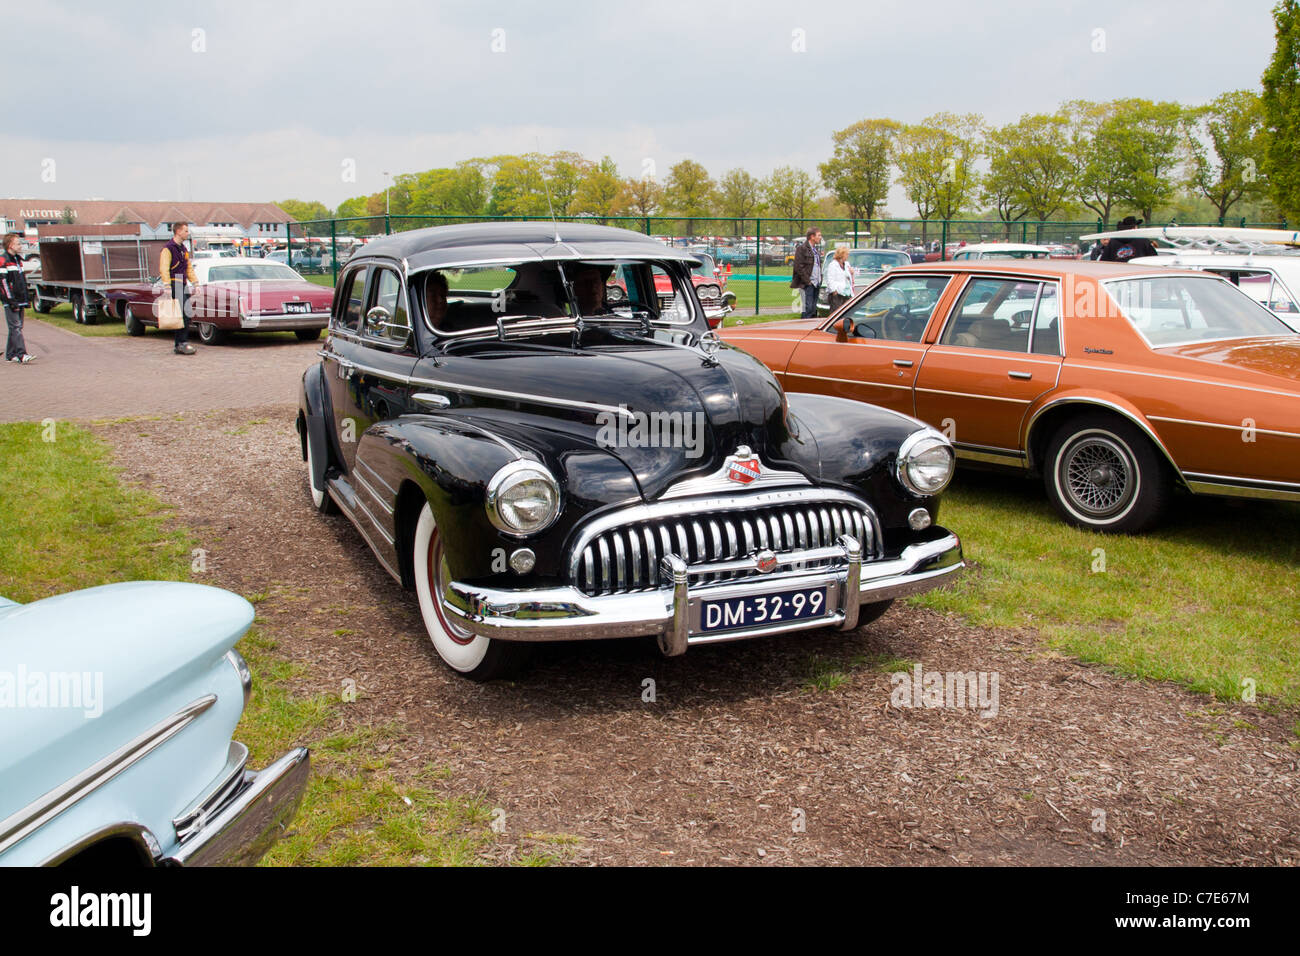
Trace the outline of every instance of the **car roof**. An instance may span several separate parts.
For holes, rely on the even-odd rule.
[[[393,234],[367,243],[350,261],[381,257],[407,260],[411,271],[480,262],[547,260],[555,261],[612,258],[673,259],[690,263],[699,262],[691,252],[668,247],[642,234],[628,230],[582,223],[536,221],[532,222],[485,223],[439,226]]]
[[[935,271],[980,273],[1041,274],[1052,277],[1061,277],[1072,274],[1098,279],[1111,279],[1132,276],[1150,277],[1153,266],[1135,266],[1131,263],[1117,263],[1088,260],[1054,259],[982,260],[952,260],[916,263],[891,270],[890,276],[911,273],[930,273]],[[1194,277],[1206,275],[1190,269],[1163,268],[1164,273],[1185,275]]]
[[[1162,255],[1158,257],[1144,257],[1130,261],[1152,265],[1169,266],[1184,263],[1219,266],[1226,268],[1251,268],[1293,270],[1300,269],[1300,256],[1275,254],[1271,255],[1202,252],[1194,253],[1175,251],[1173,255]]]
[[[1050,246],[1042,245],[1015,243],[973,243],[961,247],[957,250],[962,253],[974,251],[993,251],[1014,252],[1018,251],[1051,252]]]

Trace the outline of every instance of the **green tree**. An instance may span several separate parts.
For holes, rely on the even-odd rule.
[[[817,180],[806,171],[792,166],[780,166],[764,181],[763,190],[764,200],[770,211],[787,220],[797,220],[800,232],[804,229],[804,223],[817,199]]]
[[[575,214],[588,213],[601,217],[617,215],[623,211],[622,195],[623,191],[623,182],[619,176],[617,166],[612,158],[606,155],[597,163],[590,165],[576,189],[571,209]]]
[[[1185,124],[1189,157],[1189,187],[1211,201],[1221,222],[1231,207],[1243,198],[1257,196],[1261,191],[1258,169],[1264,154],[1264,110],[1260,97],[1249,89],[1223,93],[1206,106],[1188,111]]]
[[[890,119],[867,119],[832,134],[834,149],[832,157],[818,167],[822,180],[834,196],[848,207],[853,217],[871,219],[886,200],[889,189],[894,146],[902,125]]]
[[[620,202],[627,211],[643,217],[653,216],[662,208],[664,200],[664,189],[653,177],[647,176],[642,178],[629,178],[624,180],[620,196]]]
[[[1262,100],[1266,130],[1266,171],[1270,191],[1275,204],[1286,218],[1293,221],[1300,215],[1300,4],[1295,0],[1280,0],[1273,9],[1275,25],[1275,50],[1262,78]]]
[[[1184,107],[1174,102],[1157,102],[1136,98],[1117,100],[1115,115],[1107,120],[1106,139],[1114,144],[1117,154],[1119,178],[1119,198],[1143,212],[1143,219],[1150,223],[1155,208],[1168,202],[1174,195],[1177,179],[1177,168],[1184,154]]]
[[[295,220],[301,222],[323,219],[332,218],[333,214],[329,208],[319,201],[305,201],[294,199],[285,199],[274,204]]]
[[[671,167],[664,185],[664,203],[671,212],[688,219],[703,218],[712,215],[716,187],[704,166],[690,159],[685,159]]]
[[[495,167],[492,182],[491,214],[505,216],[528,216],[543,217],[549,214],[545,185],[543,179],[545,160],[539,153],[495,157],[490,161]]]
[[[60,218],[60,222],[63,224],[75,224],[77,221],[77,216],[74,210],[70,206],[66,206],[62,211]]]
[[[762,200],[762,182],[743,168],[733,168],[726,173],[719,182],[717,191],[719,212],[724,216],[738,220],[747,218],[755,214],[760,209]],[[741,223],[736,222],[736,233],[741,233]]]
[[[925,221],[933,217],[952,219],[974,204],[980,188],[980,176],[976,163],[982,151],[983,119],[977,114],[955,114],[943,112],[926,118],[920,124],[904,126],[899,132],[895,160],[899,173],[899,182],[923,221],[922,236],[926,235]]]
[[[1023,214],[1039,221],[1048,220],[1066,205],[1074,189],[1074,169],[1069,153],[1068,120],[1063,114],[1035,114],[1021,117],[1018,121],[990,132],[985,139],[990,166],[988,179],[997,181],[999,192],[1004,192],[1008,210],[1023,209]],[[984,193],[989,196],[989,184],[986,180]]]
[[[570,151],[561,151],[552,154],[546,158],[543,168],[555,215],[559,217],[567,216],[576,211],[571,208],[582,182],[594,168],[594,164],[577,153]]]
[[[1115,102],[1099,103],[1077,99],[1063,105],[1062,111],[1067,117],[1070,154],[1074,167],[1074,196],[1087,208],[1095,212],[1105,226],[1110,222],[1112,210],[1120,200],[1124,170],[1117,139],[1123,133]]]

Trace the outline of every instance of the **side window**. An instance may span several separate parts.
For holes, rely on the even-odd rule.
[[[947,276],[908,276],[896,278],[886,282],[855,305],[847,314],[853,325],[853,335],[860,338],[915,342],[919,342],[942,293],[950,280]]]
[[[1031,351],[1035,354],[1061,356],[1059,321],[1060,312],[1057,287],[1054,282],[1043,283],[1035,317]]]
[[[963,347],[1027,353],[1036,300],[1041,283],[1011,279],[973,278],[967,285],[939,343]]]
[[[401,279],[395,270],[388,268],[378,268],[375,273],[367,303],[364,327],[366,336],[395,344],[404,344],[410,336],[411,329]],[[382,313],[370,314],[377,309],[383,309]]]
[[[1273,277],[1269,301],[1266,306],[1275,312],[1293,314],[1300,313],[1300,309],[1286,288],[1277,277]]]
[[[359,332],[363,309],[362,302],[366,271],[363,266],[346,273],[339,285],[335,305],[335,326],[353,332]]]

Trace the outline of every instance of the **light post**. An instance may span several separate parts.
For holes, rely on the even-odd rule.
[[[390,173],[387,171],[383,171],[382,174],[386,179],[385,194],[386,216],[390,215],[389,194],[390,184],[391,184],[389,179]]]

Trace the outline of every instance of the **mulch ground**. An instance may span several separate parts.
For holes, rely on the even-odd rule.
[[[279,652],[306,666],[303,692],[339,693],[345,678],[356,681],[361,697],[345,711],[354,725],[393,724],[400,736],[387,755],[399,776],[433,764],[450,769],[449,790],[482,795],[506,812],[506,828],[486,855],[504,861],[545,834],[578,837],[569,859],[598,864],[1280,864],[1300,862],[1295,717],[1193,694],[1174,685],[1125,679],[1046,650],[1033,632],[980,630],[931,612],[897,605],[878,622],[854,633],[824,631],[692,650],[682,658],[663,660],[649,640],[544,646],[520,680],[483,686],[457,677],[440,664],[423,631],[415,598],[389,579],[346,518],[318,516],[311,508],[289,405],[96,425],[128,477],[174,505],[208,553],[208,582],[243,593],[269,593],[257,606],[262,628],[279,641]],[[996,717],[968,708],[910,708],[891,705],[891,670],[917,663],[926,671],[996,672],[999,694]],[[838,686],[820,690],[810,677],[829,669],[848,674]],[[868,662],[885,658],[908,663],[881,669]]]

